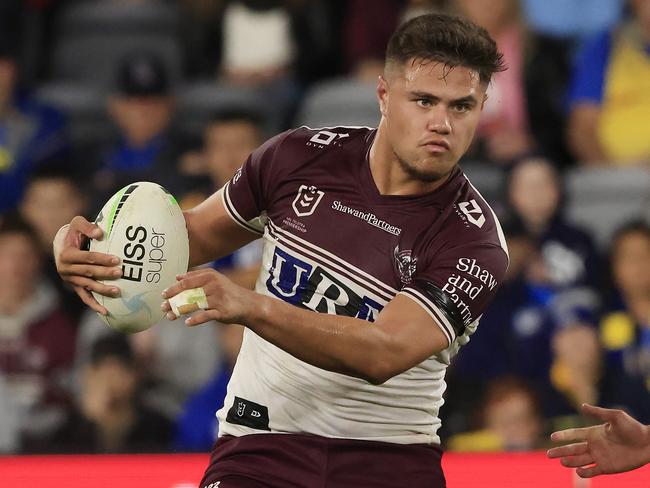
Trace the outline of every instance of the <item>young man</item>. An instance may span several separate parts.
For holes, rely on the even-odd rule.
[[[382,118],[378,128],[297,129],[278,135],[257,149],[225,187],[186,214],[192,266],[233,251],[263,233],[265,250],[255,292],[237,286],[212,269],[191,270],[163,294],[167,300],[183,289],[203,287],[210,308],[195,313],[185,321],[192,326],[211,320],[246,325],[242,347],[219,418],[220,435],[201,487],[316,486],[376,487],[381,486],[444,487],[438,430],[446,366],[475,329],[484,309],[504,276],[508,259],[502,232],[492,211],[456,165],[472,140],[492,73],[504,69],[495,44],[484,29],[456,17],[429,15],[412,19],[397,30],[389,43],[384,76],[380,77],[377,90]],[[94,281],[120,273],[112,257],[78,250],[84,237],[102,237],[99,228],[78,217],[54,239],[60,272],[90,307],[106,314],[87,289],[113,296],[115,288]]]

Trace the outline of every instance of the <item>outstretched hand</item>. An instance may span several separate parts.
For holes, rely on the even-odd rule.
[[[607,409],[586,404],[582,404],[582,410],[585,414],[602,420],[604,424],[583,428],[568,429],[555,432],[551,435],[551,439],[556,442],[573,442],[567,445],[550,449],[546,454],[551,458],[561,458],[561,463],[567,467],[576,467],[577,474],[583,478],[590,478],[598,475],[624,472],[639,468],[650,461],[650,427],[642,424],[621,410]]]
[[[103,253],[86,251],[82,249],[89,238],[98,239],[103,238],[103,232],[100,227],[78,215],[68,224],[62,227],[57,233],[53,242],[53,252],[57,270],[62,279],[72,285],[75,291],[86,305],[98,312],[105,315],[108,313],[105,307],[99,304],[91,292],[95,292],[105,296],[112,297],[119,296],[120,290],[114,286],[101,283],[97,280],[118,279],[122,274],[118,257]]]

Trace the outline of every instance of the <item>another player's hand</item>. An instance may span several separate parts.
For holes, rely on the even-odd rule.
[[[207,310],[199,310],[195,312],[185,320],[186,324],[191,326],[198,325],[213,320],[224,323],[245,323],[248,314],[254,306],[256,293],[235,284],[222,274],[210,268],[202,268],[177,276],[177,282],[163,292],[162,310],[166,312],[169,319],[173,320],[177,318],[171,309],[168,299],[185,290],[196,288],[203,288],[207,299],[208,306]]]
[[[119,296],[120,290],[116,287],[103,284],[96,280],[118,279],[121,275],[122,271],[119,265],[119,257],[106,254],[87,251],[82,249],[89,238],[100,240],[103,236],[103,231],[95,224],[90,222],[83,217],[77,216],[68,224],[60,229],[53,240],[53,252],[57,270],[62,279],[72,285],[75,291],[86,305],[103,315],[107,314],[107,310],[97,302],[91,293],[93,291],[102,295],[112,297]]]
[[[640,423],[621,410],[606,409],[585,404],[581,407],[585,414],[595,417],[606,422],[600,425],[584,428],[569,429],[555,432],[551,435],[551,439],[556,442],[574,442],[567,445],[550,449],[547,454],[551,458],[560,458],[563,465],[567,467],[576,467],[577,474],[584,479],[603,474],[610,474],[633,470],[650,462],[650,428]]]

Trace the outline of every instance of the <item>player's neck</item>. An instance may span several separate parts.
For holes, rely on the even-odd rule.
[[[417,195],[430,192],[438,188],[447,181],[448,177],[435,181],[425,181],[414,177],[405,171],[391,147],[385,135],[382,121],[379,126],[369,153],[369,164],[371,175],[376,187],[381,195]]]

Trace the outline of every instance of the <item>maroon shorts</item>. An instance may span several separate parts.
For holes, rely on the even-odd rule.
[[[300,434],[253,434],[240,437],[224,436],[218,439],[212,452],[210,462],[199,488],[257,488],[261,487],[288,488],[445,488],[446,484],[441,465],[442,452],[440,447],[421,444],[404,445],[384,442],[336,439]]]

